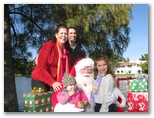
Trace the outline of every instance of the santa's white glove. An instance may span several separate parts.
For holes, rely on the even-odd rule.
[[[109,93],[108,96],[105,97],[106,105],[108,106],[115,102],[116,100],[117,102],[118,96],[116,93]]]

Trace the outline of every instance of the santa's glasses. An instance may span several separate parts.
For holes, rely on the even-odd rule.
[[[90,66],[86,66],[80,70],[84,71],[87,70],[88,71],[92,71],[92,67]]]

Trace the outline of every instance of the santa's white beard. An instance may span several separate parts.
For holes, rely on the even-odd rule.
[[[82,89],[83,89],[89,101],[90,101],[90,96],[93,86],[94,79],[93,74],[90,74],[89,77],[85,76],[84,77],[82,73],[82,75],[80,74],[75,77],[75,78],[77,82],[77,86]]]
[[[77,81],[77,85],[80,85],[77,87],[82,88],[83,84],[84,86],[87,85],[87,86],[91,85],[89,86],[93,85],[94,79],[93,75],[92,74],[88,76],[86,73],[86,76],[82,75],[79,75],[75,77],[76,81]]]

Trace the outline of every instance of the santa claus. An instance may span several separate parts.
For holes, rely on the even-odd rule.
[[[89,58],[81,58],[77,60],[74,66],[70,72],[75,78],[77,82],[77,86],[82,89],[83,89],[90,103],[90,106],[85,110],[88,112],[94,112],[94,104],[91,100],[91,92],[93,88],[94,76],[94,63],[93,59]],[[122,107],[124,107],[126,103],[126,100],[124,96],[120,90],[116,87],[115,87],[114,91],[107,96],[106,95],[107,104],[109,105],[113,103],[114,101],[118,101],[115,103],[117,103],[117,107],[119,112],[123,112],[124,111]]]
[[[85,92],[89,100],[90,100],[90,94],[93,87],[94,77],[94,72],[93,74],[94,70],[93,72],[94,66],[94,61],[90,58],[84,58],[80,60],[80,62],[79,60],[75,66],[75,71],[71,71],[70,73],[74,76],[75,76],[76,82],[77,80],[77,85],[78,87],[83,89]]]
[[[90,99],[91,93],[93,87],[94,77],[94,70],[93,72],[94,66],[94,61],[90,58],[83,58],[81,59],[82,58],[78,59],[78,60],[72,69],[70,73],[74,76],[77,82],[77,86],[82,89],[83,89],[90,103],[90,106],[85,110],[88,112],[94,112],[94,108],[93,110],[94,105],[91,101]]]

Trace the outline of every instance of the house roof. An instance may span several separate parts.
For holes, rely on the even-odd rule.
[[[130,65],[132,66],[137,65],[141,65],[147,61],[131,61],[129,62],[119,62],[117,66],[115,67],[124,67]]]
[[[132,62],[122,62],[118,63],[117,67],[122,67],[130,65],[136,65],[138,63]]]

